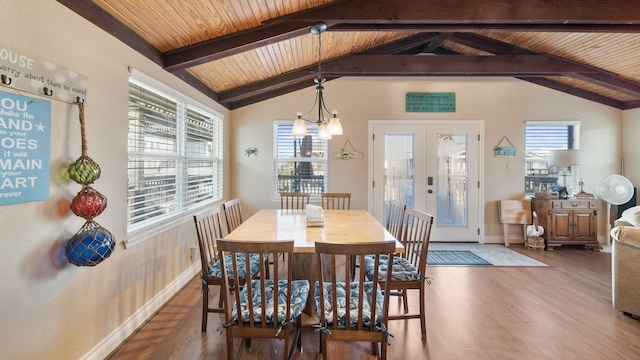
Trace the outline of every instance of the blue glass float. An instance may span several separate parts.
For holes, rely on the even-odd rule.
[[[65,252],[68,261],[77,266],[95,266],[110,256],[114,249],[116,241],[113,235],[107,230],[95,222],[91,220],[86,222],[84,226],[68,241]]]

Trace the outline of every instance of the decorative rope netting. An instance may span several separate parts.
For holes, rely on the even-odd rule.
[[[73,237],[68,241],[65,252],[68,261],[77,266],[95,266],[110,256],[115,247],[115,237],[108,231],[92,219],[101,214],[107,206],[107,198],[94,189],[90,185],[100,177],[101,170],[98,164],[87,156],[87,145],[85,127],[84,103],[78,102],[81,130],[82,154],[76,161],[69,166],[69,177],[74,181],[83,186],[81,191],[75,196],[70,205],[71,209],[77,216],[87,219],[85,223]]]

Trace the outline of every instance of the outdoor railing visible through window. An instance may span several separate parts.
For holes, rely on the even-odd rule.
[[[292,122],[274,122],[274,172],[275,176],[274,183],[274,197],[278,197],[279,192],[300,192],[314,194],[320,194],[325,192],[327,181],[327,145],[326,141],[317,139],[317,127],[313,125],[309,126],[309,135],[302,137],[295,137],[291,135]]]
[[[580,125],[579,121],[556,122],[554,121],[526,121],[525,127],[525,196],[534,196],[536,191],[548,191],[551,186],[557,184],[559,167],[550,165],[549,160],[550,150],[571,149],[579,149],[579,135]],[[577,183],[577,179],[571,179],[571,183]]]
[[[193,106],[188,100],[175,98],[132,78],[129,87],[128,178],[127,224],[130,228],[165,219],[180,212],[194,208],[205,202],[221,201],[223,185],[222,142],[222,119],[209,112]]]

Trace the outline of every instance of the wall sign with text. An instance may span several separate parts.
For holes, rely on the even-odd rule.
[[[49,195],[51,103],[49,101],[0,92],[0,205],[28,202],[48,199]]]
[[[0,76],[2,77],[0,85],[18,90],[24,92],[47,96],[51,98],[70,103],[85,101],[87,97],[87,86],[88,82],[86,77],[75,72],[24,52],[6,47],[0,44]]]
[[[456,112],[456,98],[454,92],[408,92],[406,95],[406,105],[405,112]]]

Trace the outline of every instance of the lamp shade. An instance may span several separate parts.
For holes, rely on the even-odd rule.
[[[573,166],[577,166],[582,165],[583,162],[582,151],[578,149],[567,149],[563,150],[551,150],[550,152],[549,165]]]
[[[295,136],[306,136],[308,133],[304,120],[300,117],[300,113],[298,113],[298,117],[294,122],[294,124],[292,128],[292,135]]]

